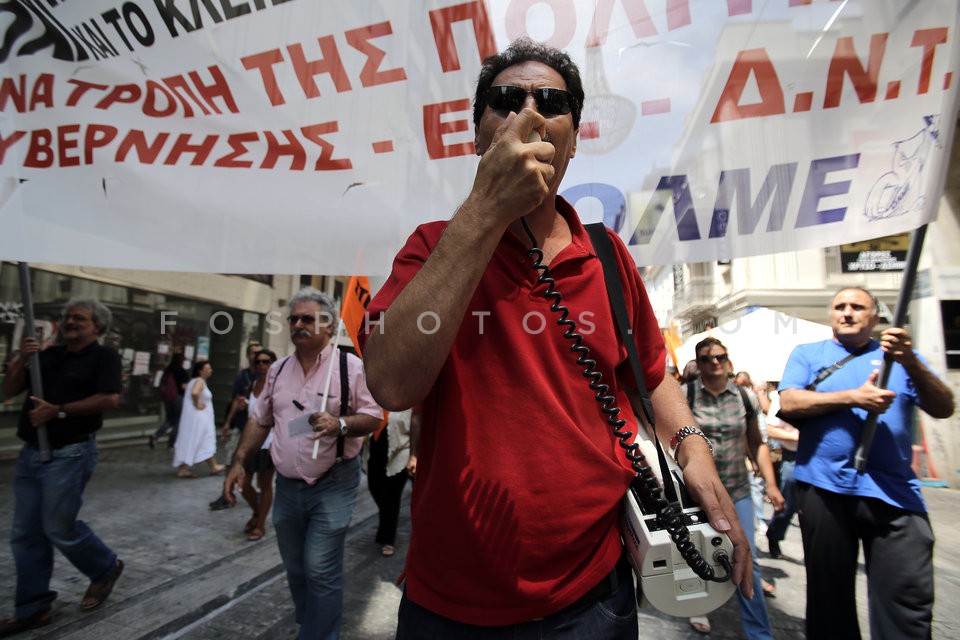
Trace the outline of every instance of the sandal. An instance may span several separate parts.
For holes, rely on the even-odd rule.
[[[104,602],[111,593],[116,582],[122,573],[124,568],[123,560],[117,559],[115,567],[106,579],[96,582],[91,582],[80,604],[81,609],[89,611],[98,607]]]
[[[257,525],[258,517],[255,515],[248,520],[243,529],[243,532],[248,534],[252,532],[257,529]]]
[[[761,579],[762,591],[766,597],[775,598],[776,596],[776,587],[765,579]]]
[[[381,548],[381,555],[384,557],[392,557],[395,553],[395,549],[393,545],[383,545]]]
[[[178,471],[176,475],[177,478],[181,478],[190,479],[198,477],[191,471],[188,470],[184,471]]]
[[[5,637],[51,624],[53,618],[51,609],[46,609],[25,618],[10,617],[0,621],[0,637]]]
[[[257,541],[261,540],[264,536],[264,532],[260,529],[255,527],[250,532],[248,539],[248,541]]]
[[[689,617],[689,623],[692,628],[699,633],[705,635],[711,633],[711,628],[709,620],[706,616]]]

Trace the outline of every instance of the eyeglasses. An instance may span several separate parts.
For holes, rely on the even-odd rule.
[[[708,355],[702,355],[697,358],[698,362],[704,364],[710,363],[713,359],[714,360],[719,363],[723,363],[728,361],[728,354],[722,353],[724,354]]]
[[[268,359],[259,359],[255,361],[257,365],[268,365],[272,364],[272,361]]]
[[[553,117],[570,113],[575,102],[574,96],[567,90],[556,88],[540,88],[528,90],[518,86],[508,85],[497,85],[490,87],[486,95],[486,104],[492,109],[519,113],[523,109],[528,95],[533,95],[539,113],[546,117]]]
[[[312,325],[317,321],[317,317],[314,315],[303,314],[305,315],[291,315],[287,317],[287,322],[291,325],[295,325],[298,321],[305,325]]]

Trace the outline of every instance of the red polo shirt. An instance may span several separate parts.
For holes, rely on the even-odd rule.
[[[512,624],[549,615],[573,603],[611,571],[620,554],[618,527],[620,505],[632,473],[563,333],[526,254],[527,246],[508,231],[499,244],[475,292],[448,357],[423,406],[417,476],[412,497],[413,532],[406,564],[408,598],[445,617],[480,626]],[[571,228],[574,240],[551,262],[551,274],[606,382],[615,393],[624,418],[633,426],[637,422],[616,377],[632,382],[626,351],[618,337],[602,278],[602,267],[574,210],[560,198],[557,204]],[[623,243],[611,233],[626,288],[627,305],[649,389],[658,386],[664,375],[665,352],[661,334],[638,273]],[[392,274],[368,308],[373,320],[386,310],[427,259],[446,226],[444,221],[420,225],[395,259]]]

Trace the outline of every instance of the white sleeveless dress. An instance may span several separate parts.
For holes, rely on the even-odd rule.
[[[212,394],[206,384],[199,378],[194,378],[187,384],[174,452],[173,466],[178,468],[181,464],[192,465],[206,460],[215,455],[216,451],[216,442],[214,410],[212,400]],[[199,398],[200,403],[206,406],[203,410],[198,410],[192,401],[191,392],[197,379],[204,383]]]

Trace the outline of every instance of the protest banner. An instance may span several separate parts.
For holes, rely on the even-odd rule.
[[[481,60],[523,35],[567,50],[582,69],[586,95],[577,151],[560,190],[586,221],[602,220],[622,235],[639,265],[706,261],[855,242],[910,231],[935,217],[957,116],[960,8],[954,0],[843,2],[820,0],[390,0],[124,0],[23,0],[0,5],[4,32],[0,50],[0,254],[6,259],[92,266],[239,273],[386,274],[396,251],[419,222],[451,217],[471,186],[477,162],[473,147],[472,96]]]

